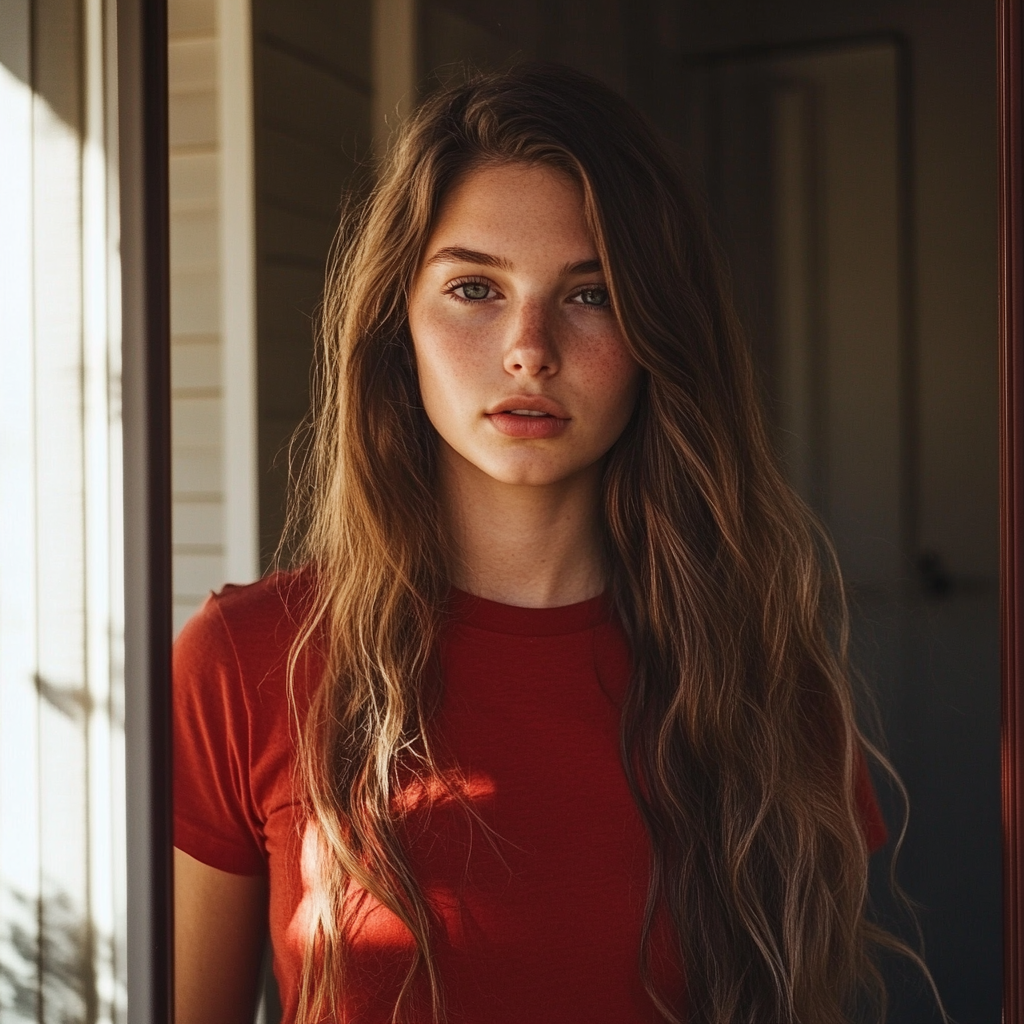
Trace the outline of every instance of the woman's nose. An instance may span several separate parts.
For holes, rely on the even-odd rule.
[[[518,310],[507,340],[503,362],[506,372],[514,375],[539,376],[549,376],[558,372],[559,366],[557,347],[550,315],[541,302],[527,302]]]

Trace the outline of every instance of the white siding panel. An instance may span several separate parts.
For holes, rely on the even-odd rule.
[[[34,985],[35,964],[14,941],[15,934],[35,935],[39,874],[38,748],[35,643],[36,580],[34,563],[35,541],[34,331],[32,297],[32,231],[32,92],[23,79],[28,78],[30,10],[26,2],[7,6],[2,26],[9,55],[22,51],[21,79],[0,63],[0,123],[3,127],[3,143],[0,148],[0,297],[0,481],[0,655],[0,922],[4,923],[0,959],[11,979],[7,985],[18,985],[25,994],[25,1011],[34,1016],[39,995]]]
[[[223,364],[225,503],[225,571],[232,582],[247,582],[259,577],[258,420],[256,345],[256,254],[253,72],[252,48],[253,32],[251,0],[216,0],[218,25],[221,33],[218,87],[221,134],[220,225],[221,229]],[[292,5],[293,15],[302,5]]]
[[[226,336],[234,340],[229,365],[239,366],[242,347],[255,348],[251,333],[252,286],[246,286],[245,268],[252,264],[251,168],[251,103],[245,104],[251,85],[248,56],[251,39],[244,0],[218,9],[218,0],[170,0],[169,38],[172,361],[172,454],[175,632],[209,591],[221,587],[230,560],[233,578],[252,578],[248,570],[239,577],[237,558],[227,559],[225,523],[229,507],[237,520],[239,510],[255,518],[256,497],[251,475],[239,474],[238,467],[255,459],[255,437],[246,440],[250,416],[238,398],[236,381],[225,382]],[[225,437],[232,437],[232,466],[225,466]],[[220,56],[224,41],[217,31],[227,33],[226,65]],[[219,132],[225,122],[230,127],[226,140]]]
[[[191,501],[180,499],[174,503],[173,532],[175,545],[180,547],[195,546],[222,546],[224,541],[223,516],[223,507],[220,501]]]
[[[220,500],[222,484],[220,449],[215,445],[195,446],[175,445],[172,451],[172,481],[176,498],[200,494],[206,496],[214,495]]]
[[[197,606],[211,590],[219,590],[223,583],[223,557],[218,554],[187,554],[175,553],[173,558],[175,585],[180,596],[179,600],[191,597]]]
[[[217,50],[215,38],[170,39],[168,47],[168,67],[169,87],[172,94],[179,94],[189,91],[203,91],[213,93],[216,87],[217,68],[216,63]]]
[[[391,133],[411,109],[415,99],[417,51],[417,23],[419,12],[415,0],[374,0],[372,7],[372,64],[373,88],[372,127],[375,151],[380,158],[386,153]]]
[[[173,398],[172,403],[172,442],[174,446],[193,447],[204,445],[215,447],[219,446],[221,434],[221,400],[215,396],[202,398]]]
[[[66,123],[44,99],[37,95],[34,102],[33,162],[35,195],[46,198],[46,215],[35,217],[34,266],[36,377],[36,505],[37,643],[39,852],[39,921],[41,946],[61,944],[77,954],[86,948],[88,921],[88,852],[86,767],[85,592],[82,355],[81,146],[78,126]],[[72,41],[72,27],[53,15],[37,28],[43,52],[37,72],[53,90],[57,83],[50,61],[60,61]],[[65,1019],[85,1019],[85,993],[58,975],[43,990],[59,1006]],[[62,107],[76,98],[78,85],[74,71],[60,82],[55,97]]]
[[[218,340],[216,335],[198,335],[187,339],[176,339],[171,351],[173,388],[179,393],[181,389],[189,389],[215,387],[220,385],[221,367]]]
[[[215,31],[215,10],[209,0],[168,0],[168,31],[172,39],[200,36],[212,36]]]
[[[217,154],[210,153],[172,153],[170,159],[170,201],[172,211],[190,208],[205,208],[216,211],[218,184],[217,180],[218,166]]]
[[[219,282],[216,274],[209,271],[176,272],[172,264],[171,285],[171,330],[175,334],[215,333],[219,331],[219,307],[220,303]]]
[[[216,95],[211,92],[174,94],[169,97],[169,138],[171,147],[213,147],[217,140],[217,128]]]
[[[84,351],[84,457],[86,469],[86,691],[88,763],[86,767],[89,849],[89,905],[92,930],[97,1024],[124,1022],[126,1014],[126,959],[127,881],[122,860],[126,846],[123,710],[123,532],[120,517],[123,500],[122,434],[118,414],[111,415],[120,394],[120,292],[116,274],[118,245],[116,192],[107,176],[107,152],[116,152],[116,120],[107,116],[105,92],[112,87],[104,66],[115,29],[99,1],[85,4],[86,91],[83,159]]]
[[[178,273],[203,271],[216,274],[218,266],[218,221],[215,210],[190,210],[183,212],[176,212],[171,214],[171,256],[172,264]]]
[[[108,1024],[124,1020],[125,858],[122,643],[122,544],[120,472],[119,359],[116,210],[108,168],[108,112],[103,0],[42,4],[16,0],[0,7],[6,65],[21,47],[19,76],[0,65],[0,462],[0,825],[0,1021],[86,1021]]]
[[[222,571],[223,500],[222,409],[220,362],[222,358],[218,124],[217,115],[217,46],[214,0],[175,0],[176,8],[170,12],[171,35],[168,50],[170,105],[171,304],[172,332],[172,439],[174,628],[176,633],[209,589],[219,585]],[[176,39],[173,26],[180,22],[190,33]]]

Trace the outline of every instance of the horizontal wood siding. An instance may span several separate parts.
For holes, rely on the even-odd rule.
[[[174,581],[174,624],[176,633],[209,592],[224,583],[224,494],[222,408],[219,219],[219,164],[217,86],[218,39],[216,33],[215,0],[171,0],[169,15],[169,38],[171,253],[173,556]]]
[[[256,151],[258,380],[261,547],[263,563],[267,564],[277,546],[284,514],[288,440],[307,410],[313,342],[313,313],[322,293],[328,248],[337,226],[339,205],[344,191],[358,183],[371,149],[370,3],[366,0],[341,4],[326,0],[314,0],[298,5],[279,0],[256,0],[254,7],[254,62]]]

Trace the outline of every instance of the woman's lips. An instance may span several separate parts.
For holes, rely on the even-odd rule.
[[[545,413],[539,413],[533,410],[523,410],[521,411],[504,411],[487,414],[487,418],[501,433],[511,437],[532,439],[553,437],[562,433],[570,421],[566,418],[561,418]]]

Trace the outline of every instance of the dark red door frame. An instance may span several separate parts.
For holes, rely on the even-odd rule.
[[[1024,405],[1024,178],[1022,117],[1024,113],[1024,80],[1022,76],[1022,0],[998,0],[998,72],[1000,115],[1000,470],[1002,709],[1002,754],[1004,909],[1004,1024],[1024,1024],[1024,784],[1024,696],[1021,684],[1024,677]]]

